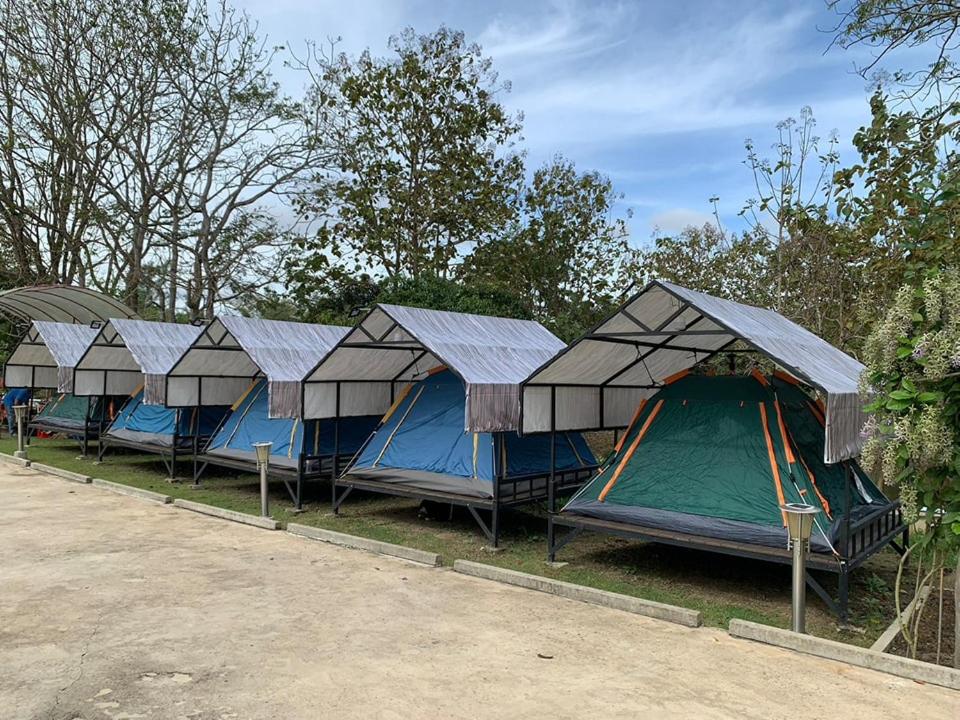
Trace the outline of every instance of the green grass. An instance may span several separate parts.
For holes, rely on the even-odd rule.
[[[569,563],[560,569],[546,564],[545,520],[541,509],[504,514],[501,553],[490,553],[484,549],[485,540],[466,510],[456,508],[451,519],[444,508],[439,518],[421,518],[416,500],[353,493],[335,517],[330,510],[329,488],[326,483],[306,483],[304,512],[297,514],[281,482],[271,482],[271,512],[275,520],[315,526],[440,553],[446,566],[456,559],[472,560],[702,611],[706,625],[726,627],[730,619],[739,618],[780,627],[790,627],[790,567],[648,543],[638,543],[586,533],[562,550],[558,559]],[[189,481],[170,482],[158,457],[113,451],[97,466],[94,457],[81,458],[77,444],[55,439],[35,439],[28,452],[32,460],[101,478],[233,510],[259,515],[259,488],[257,476],[209,468],[198,490]],[[861,631],[840,630],[836,619],[816,597],[809,593],[807,628],[813,635],[869,646],[894,618],[891,590],[897,557],[889,550],[877,555],[853,575],[851,590],[851,623]],[[0,452],[13,453],[13,440],[0,439]],[[835,575],[820,578],[825,587],[835,588]],[[189,474],[189,461],[184,462],[180,473]]]

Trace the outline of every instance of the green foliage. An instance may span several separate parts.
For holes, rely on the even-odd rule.
[[[932,273],[919,287],[905,286],[897,293],[894,303],[869,338],[865,350],[865,391],[875,398],[867,408],[871,413],[871,436],[864,450],[864,460],[879,466],[885,482],[899,487],[906,514],[910,521],[922,516],[926,527],[924,542],[947,548],[960,545],[960,378],[960,274],[955,269]]]
[[[466,284],[459,281],[427,276],[417,278],[400,278],[394,281],[386,281],[376,301],[380,302],[405,305],[409,306],[524,319],[530,319],[531,316],[520,297],[506,289],[481,283]]]
[[[951,54],[956,48],[955,37],[960,19],[960,8],[953,2],[941,0],[828,0],[828,5],[842,17],[835,41],[840,47],[849,48],[864,44],[874,49],[867,64],[858,67],[859,73],[865,77],[885,81],[891,79],[888,74],[877,70],[890,53],[903,49],[918,48],[933,49],[934,55],[931,62],[920,69],[898,70],[892,74],[892,79],[899,87],[902,95],[909,99],[934,95],[941,100],[954,95],[960,79],[960,69]]]
[[[272,320],[295,321],[302,321],[303,317],[302,309],[291,297],[269,288],[255,294],[251,293],[235,304],[241,314],[245,316],[262,318]]]
[[[510,150],[520,131],[520,118],[509,115],[496,98],[509,87],[499,82],[490,60],[482,55],[479,46],[467,44],[462,33],[443,27],[431,34],[419,35],[411,28],[388,42],[393,58],[376,58],[368,51],[353,61],[343,54],[323,65],[323,84],[314,91],[313,104],[335,109],[341,120],[325,130],[335,148],[336,176],[318,175],[312,191],[299,199],[304,215],[324,220],[317,235],[303,242],[304,254],[294,270],[313,273],[335,263],[356,272],[382,272],[390,277],[425,273],[444,274],[462,246],[496,234],[514,217],[512,199],[522,175],[522,158]]]
[[[958,130],[956,120],[950,121],[960,107],[952,104],[919,111],[909,108],[896,112],[890,111],[888,98],[879,91],[871,99],[872,123],[855,133],[854,144],[861,156],[860,162],[836,173],[837,210],[840,217],[855,228],[859,241],[877,248],[877,255],[870,269],[870,284],[884,283],[891,291],[904,283],[922,279],[926,272],[957,263],[960,258],[960,239],[957,229],[960,218],[960,185],[955,147]]]
[[[390,278],[377,282],[365,275],[355,278],[349,274],[337,272],[330,275],[321,289],[303,305],[304,311],[303,317],[308,321],[339,325],[354,325],[359,313],[379,302],[442,310],[527,319],[531,317],[520,298],[516,295],[504,289],[479,283],[467,284],[455,280],[426,275],[415,278],[408,277]]]
[[[766,278],[769,250],[765,237],[752,232],[728,235],[715,225],[706,224],[701,227],[687,227],[676,235],[655,237],[652,246],[637,255],[634,276],[646,280],[658,279],[673,282],[686,287],[719,296],[757,305],[770,305],[771,293]]]
[[[465,260],[459,274],[465,282],[484,283],[511,293],[521,292],[525,315],[538,319],[568,341],[579,335],[609,310],[626,284],[627,260],[630,253],[625,219],[613,216],[613,204],[622,197],[615,193],[610,179],[595,172],[579,173],[573,163],[559,156],[536,171],[519,204],[519,219],[503,236],[480,245]]]

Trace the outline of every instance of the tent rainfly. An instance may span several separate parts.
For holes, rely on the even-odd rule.
[[[354,489],[466,506],[494,546],[498,541],[498,518],[501,507],[535,502],[547,496],[551,457],[561,460],[558,487],[577,488],[596,464],[581,437],[558,438],[554,447],[550,438],[518,438],[520,383],[536,368],[564,347],[561,341],[536,322],[379,304],[368,312],[355,328],[317,364],[304,383],[304,417],[339,417],[386,412],[379,428],[349,468],[335,482],[334,511]],[[478,508],[490,511],[489,527],[477,512]]]
[[[431,369],[444,365],[464,383],[466,396],[464,430],[470,432],[517,431],[520,417],[520,385],[532,370],[546,362],[564,347],[564,343],[537,322],[380,304],[369,312],[349,334],[321,360],[304,381],[304,418],[318,418],[383,413],[390,407],[398,390],[408,384],[424,378]]]
[[[229,316],[222,316],[210,323],[167,375],[167,404],[177,406],[231,402],[232,411],[209,440],[195,472],[196,482],[208,464],[248,470],[256,467],[252,442],[272,441],[269,474],[283,480],[297,507],[301,506],[301,486],[303,481],[333,473],[354,454],[376,425],[378,417],[364,416],[329,422],[300,419],[301,385],[304,377],[329,350],[348,332],[350,328]]]
[[[830,464],[858,456],[863,443],[859,434],[865,420],[857,384],[864,365],[810,332],[773,311],[718,298],[665,282],[655,280],[626,302],[619,310],[534,372],[523,384],[523,432],[535,432],[556,429],[613,429],[626,427],[638,403],[658,392],[666,379],[722,352],[740,340],[825,396],[826,418],[824,461]],[[551,397],[555,405],[551,424]]]
[[[74,376],[74,392],[79,395],[131,395],[142,386],[144,390],[144,402],[148,405],[165,405],[165,379],[167,373],[202,331],[201,326],[137,320],[111,319],[100,328],[99,333],[76,365]]]
[[[43,321],[34,321],[21,341],[15,348],[5,366],[4,379],[6,387],[25,387],[33,389],[54,389],[62,393],[72,392],[74,367],[98,334],[98,330],[85,325]]]
[[[176,407],[215,404],[231,404],[249,388],[254,379],[267,378],[270,398],[270,417],[301,417],[301,386],[304,378],[322,357],[350,331],[344,327],[228,316],[221,316],[214,320],[198,334],[188,349],[169,371],[166,381],[167,404]]]

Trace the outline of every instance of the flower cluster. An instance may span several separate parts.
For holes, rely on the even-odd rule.
[[[960,271],[943,271],[926,279],[920,288],[904,287],[897,294],[885,317],[876,325],[865,346],[864,357],[867,367],[860,384],[863,396],[872,400],[870,418],[862,431],[867,439],[863,451],[863,461],[870,467],[877,468],[884,483],[898,488],[905,516],[910,522],[918,517],[920,504],[929,505],[931,510],[954,510],[960,495],[955,469],[960,467],[960,430],[956,409],[960,386]]]

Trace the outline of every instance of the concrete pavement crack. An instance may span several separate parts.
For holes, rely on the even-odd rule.
[[[59,707],[61,699],[63,694],[71,689],[83,677],[85,659],[89,651],[91,643],[98,633],[101,626],[104,613],[102,611],[98,614],[97,619],[92,631],[85,642],[79,658],[76,677],[66,685],[62,687],[58,690],[54,700],[54,704],[48,716],[52,720]]]

